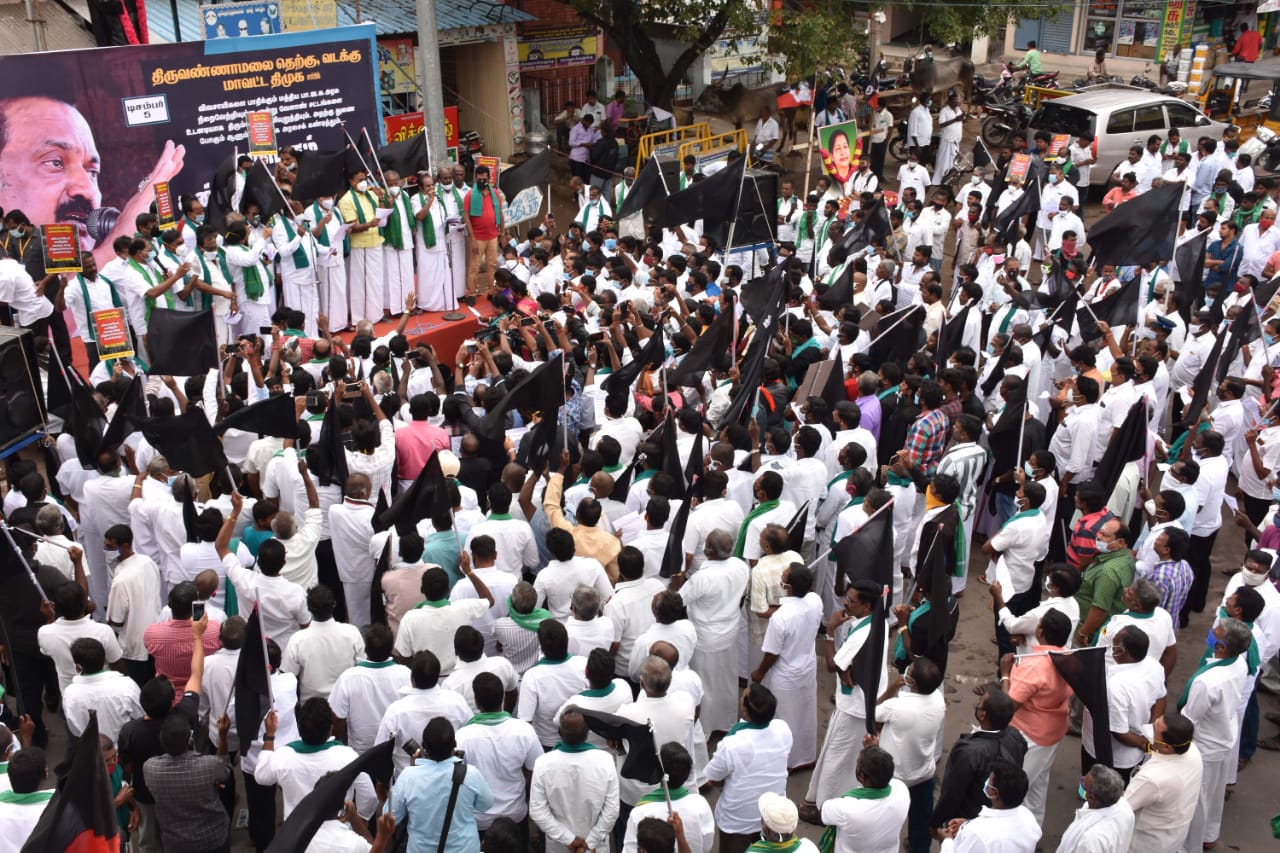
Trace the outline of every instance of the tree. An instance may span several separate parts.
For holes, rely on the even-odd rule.
[[[908,1],[902,5],[909,9],[918,9],[921,15],[921,29],[932,36],[935,43],[969,45],[978,36],[1001,37],[1007,26],[1015,25],[1022,20],[1044,17],[1053,18],[1062,12],[1072,8],[1070,4],[1046,5],[1040,0],[1002,0],[985,4],[963,3],[954,5],[932,2],[921,2],[918,6]]]
[[[677,89],[693,63],[728,32],[756,33],[762,27],[762,8],[755,3],[738,0],[568,0],[568,4],[586,21],[600,28],[620,51],[628,66],[637,79],[649,104],[670,110]],[[665,61],[659,46],[661,40],[685,45],[673,62]]]
[[[857,63],[859,54],[865,47],[865,35],[850,28],[854,6],[846,0],[818,0],[804,5],[786,4],[771,23],[769,37],[770,64],[790,81],[810,80],[831,66],[841,66],[851,70]]]

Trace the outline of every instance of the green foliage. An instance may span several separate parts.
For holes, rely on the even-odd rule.
[[[1069,3],[1057,7],[1047,6],[1039,0],[1003,0],[982,5],[972,4],[949,5],[931,1],[916,6],[920,12],[925,31],[931,34],[936,43],[968,45],[976,36],[999,37],[1009,25],[1015,24],[1020,20],[1038,18],[1043,15],[1052,17],[1072,9]],[[903,7],[913,9],[913,3],[904,2]]]
[[[785,10],[770,30],[769,47],[771,55],[766,61],[792,81],[811,78],[834,64],[850,68],[856,65],[858,55],[865,47],[865,34],[853,26],[853,5],[843,0],[821,0],[800,8]]]

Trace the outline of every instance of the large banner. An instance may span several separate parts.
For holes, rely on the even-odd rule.
[[[555,26],[551,27],[531,27],[525,30],[519,39],[518,50],[520,70],[527,71],[595,64],[598,47],[598,30],[588,26]]]
[[[209,39],[256,35],[277,34],[281,32],[281,16],[279,3],[275,0],[268,2],[242,2],[200,6],[200,13],[204,28],[204,38]]]
[[[272,112],[278,143],[305,149],[338,149],[345,144],[340,122],[357,137],[362,127],[380,139],[382,124],[375,82],[373,24],[324,31],[0,57],[2,146],[0,154],[0,209],[23,211],[34,224],[74,223],[83,248],[93,248],[100,264],[113,257],[109,246],[116,237],[135,233],[135,216],[148,210],[155,197],[154,183],[167,181],[174,198],[206,189],[216,168],[247,149],[246,115],[257,110]]]

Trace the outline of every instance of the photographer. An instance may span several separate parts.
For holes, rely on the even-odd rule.
[[[444,717],[433,717],[422,732],[423,746],[412,756],[414,763],[403,771],[395,784],[392,799],[392,812],[399,819],[407,816],[409,848],[415,850],[446,849],[463,853],[478,853],[480,841],[474,814],[488,810],[493,804],[492,792],[478,770],[468,766],[455,752],[454,726]],[[415,745],[410,742],[403,745],[406,750]],[[440,845],[443,834],[446,843]]]

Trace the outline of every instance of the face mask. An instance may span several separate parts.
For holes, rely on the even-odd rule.
[[[366,180],[362,180],[357,183],[356,188],[357,192],[364,192],[368,191],[369,187],[369,182]]]
[[[1057,184],[1057,175],[1051,173],[1048,175],[1047,180],[1050,185]]]
[[[310,225],[308,221],[304,216],[300,216],[296,218],[295,223],[298,228],[306,228]]]
[[[604,240],[604,248],[611,251],[615,250],[617,246],[617,240],[612,238]]]
[[[1046,593],[1052,597],[1054,596],[1054,590],[1050,583],[1050,581],[1046,578],[1043,585]]]
[[[1098,552],[1101,553],[1106,553],[1112,550],[1115,542],[1115,540],[1107,541],[1095,540]]]
[[[1023,470],[1027,477],[1034,477],[1034,468],[1030,461],[1026,461],[1023,465]]]
[[[1268,334],[1264,334],[1264,340],[1267,346],[1273,346],[1276,342],[1276,337]]]
[[[1157,508],[1154,500],[1146,500],[1143,505],[1144,512],[1153,517],[1157,516]]]
[[[20,238],[23,236],[23,232],[20,228],[18,229],[8,229],[8,233],[11,237],[16,238]]]
[[[203,253],[206,260],[213,261],[218,259],[218,254],[216,250],[214,251],[207,251]]]
[[[1196,449],[1192,449],[1191,455],[1194,460],[1198,462],[1202,460],[1201,453]]]
[[[1212,307],[1216,300],[1210,297],[1206,297],[1204,301],[1204,306],[1206,309]],[[1205,326],[1201,326],[1202,331],[1208,328]]]
[[[1254,572],[1247,569],[1242,569],[1241,574],[1242,580],[1247,586],[1254,587],[1258,586],[1264,582],[1268,577],[1268,573],[1264,572]]]
[[[1273,500],[1280,503],[1280,487],[1274,485],[1271,490],[1273,496]],[[1276,520],[1280,521],[1280,513],[1277,513]]]
[[[334,202],[333,199],[324,199],[320,201],[320,206],[325,210],[332,210]]]
[[[205,220],[205,216],[203,213],[192,218],[195,225],[199,226],[204,224]]]
[[[971,184],[975,186],[981,184],[981,177],[977,175],[973,175],[971,178]]]
[[[392,187],[388,188],[388,192],[391,197],[397,197],[401,191],[401,187],[397,186]]]
[[[297,166],[296,162],[290,164],[286,167],[288,171],[293,172],[291,171],[296,171]]]

